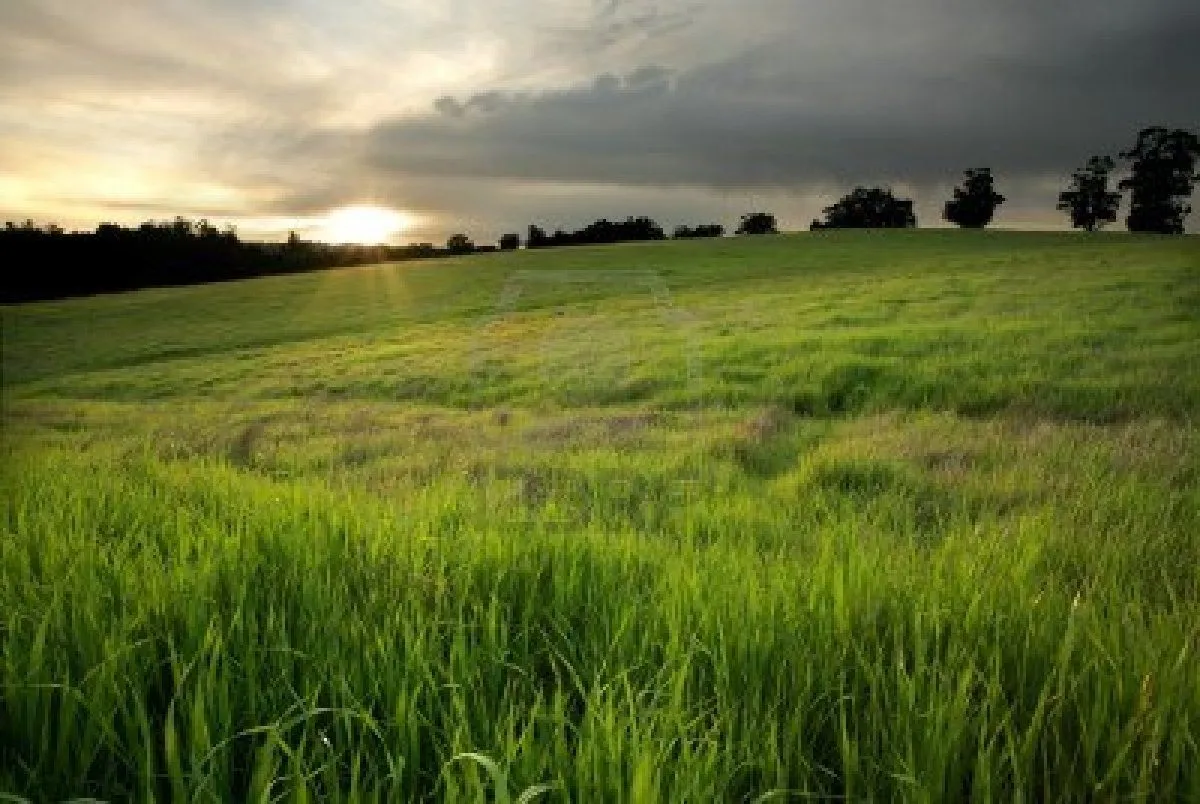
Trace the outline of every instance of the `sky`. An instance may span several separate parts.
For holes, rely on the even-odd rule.
[[[965,168],[990,166],[1007,201],[995,224],[1013,228],[1065,228],[1066,218],[1053,206],[1070,173],[1094,154],[1126,150],[1148,124],[1200,130],[1200,4],[1193,0],[441,0],[114,0],[85,5],[75,0],[0,0],[0,217],[89,229],[102,221],[129,223],[182,216],[235,225],[244,237],[274,239],[292,230],[319,236],[332,211],[364,204],[397,211],[395,242],[439,241],[460,230],[483,242],[536,222],[548,228],[579,226],[600,217],[652,216],[665,226],[713,221],[733,226],[745,211],[772,211],[784,228],[799,229],[857,184],[885,185],[914,200],[921,225],[938,225],[943,202]]]

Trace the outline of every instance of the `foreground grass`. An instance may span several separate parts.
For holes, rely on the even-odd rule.
[[[916,233],[562,252],[447,263],[443,273],[387,268],[5,309],[7,421],[0,515],[0,789],[42,801],[88,796],[113,800],[472,800],[540,793],[548,800],[701,801],[824,796],[884,800],[1200,800],[1200,569],[1200,450],[1193,418],[1200,400],[1200,268],[1194,241]]]

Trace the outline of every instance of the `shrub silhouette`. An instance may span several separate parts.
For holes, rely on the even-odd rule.
[[[736,233],[738,235],[761,235],[778,233],[776,218],[771,213],[757,212],[743,215]]]
[[[678,239],[718,238],[724,236],[725,231],[724,227],[718,224],[702,224],[693,228],[683,225],[678,226],[674,231],[673,238]]]

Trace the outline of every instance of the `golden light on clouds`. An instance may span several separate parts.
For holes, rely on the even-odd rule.
[[[387,243],[396,235],[409,229],[414,222],[411,216],[395,210],[373,206],[350,206],[331,211],[320,222],[315,229],[315,234],[319,240],[334,243],[349,243],[367,245]]]

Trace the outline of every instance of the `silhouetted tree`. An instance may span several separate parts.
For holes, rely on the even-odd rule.
[[[534,249],[543,248],[549,245],[549,240],[544,229],[535,225],[529,225],[526,245],[528,249]]]
[[[1184,219],[1192,211],[1187,201],[1200,177],[1195,172],[1197,159],[1200,155],[1200,141],[1194,133],[1182,130],[1170,130],[1160,127],[1152,127],[1140,131],[1136,146],[1120,156],[1130,162],[1130,176],[1119,183],[1120,190],[1131,190],[1131,210],[1126,222],[1130,231],[1170,234],[1181,234],[1184,230]]]
[[[1071,187],[1060,194],[1057,209],[1069,212],[1073,228],[1082,228],[1092,232],[1116,220],[1120,201],[1120,194],[1109,190],[1109,175],[1114,167],[1114,161],[1109,156],[1095,156],[1090,158],[1086,166],[1073,173]]]
[[[778,233],[777,225],[775,216],[769,213],[758,212],[742,215],[736,235],[761,235]]]
[[[835,204],[824,209],[825,222],[814,221],[812,229],[831,229],[852,228],[859,229],[882,228],[912,228],[916,226],[916,220],[911,199],[897,199],[889,189],[858,187]]]
[[[511,233],[502,236],[499,241],[500,250],[505,251],[518,250],[520,247],[520,238],[519,234]]]
[[[451,254],[458,255],[470,254],[474,252],[475,248],[474,244],[466,234],[459,233],[453,235],[448,239],[446,247],[447,252]]]
[[[965,170],[965,178],[962,186],[953,190],[953,200],[946,202],[944,213],[945,219],[964,228],[984,228],[991,222],[998,207],[1006,201],[1005,197],[995,191],[993,177],[989,168]]]
[[[702,224],[692,228],[682,224],[675,229],[673,237],[676,239],[715,238],[724,237],[724,227],[718,224]]]

